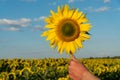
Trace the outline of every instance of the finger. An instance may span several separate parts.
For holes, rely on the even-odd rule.
[[[71,70],[71,66],[68,66],[69,72]]]
[[[76,61],[78,60],[74,57],[76,56],[72,56],[72,60]]]
[[[71,70],[69,68],[68,73],[71,74],[72,74]]]
[[[71,66],[69,66],[68,69],[69,73],[74,73],[72,74],[76,73],[76,70]]]
[[[69,74],[69,77],[73,80],[75,80],[75,76],[73,74]]]
[[[76,63],[77,62],[72,60],[69,62],[69,66],[73,67],[74,68]]]
[[[68,62],[69,66],[73,60],[72,59]]]
[[[78,78],[76,78],[78,77],[73,74],[69,74],[69,77],[73,80],[81,80]]]

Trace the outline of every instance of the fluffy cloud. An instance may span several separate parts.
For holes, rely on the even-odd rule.
[[[4,25],[16,27],[28,27],[31,21],[31,19],[26,18],[22,18],[18,20],[5,19],[0,19],[0,25]]]
[[[44,29],[41,25],[37,25],[33,27],[32,30],[33,31],[44,31]]]
[[[55,6],[56,4],[56,2],[51,2],[53,3],[47,3],[50,5]]]
[[[120,7],[116,9],[118,10],[119,11],[120,11]]]
[[[103,0],[105,4],[106,3],[109,3],[111,1],[109,0]]]
[[[85,1],[83,0],[68,0],[68,3],[72,3],[77,1],[78,3],[80,1],[81,2]]]
[[[104,6],[105,7],[101,7],[95,10],[95,12],[103,12],[109,10],[110,7]]]
[[[45,19],[47,17],[45,16],[41,16],[38,18],[34,18],[34,21],[40,21]]]
[[[68,0],[68,3],[72,3],[76,0]]]
[[[19,31],[20,29],[15,27],[11,27],[9,28],[4,28],[0,29],[2,31]]]
[[[20,31],[24,28],[28,28],[28,30],[35,31],[42,31],[45,29],[40,25],[42,24],[43,25],[44,24],[43,21],[46,17],[47,16],[39,16],[41,17],[30,19],[31,18],[27,18],[13,19],[8,19],[6,18],[0,19],[0,31]]]
[[[85,8],[84,10],[86,10],[92,12],[104,12],[109,10],[110,8],[111,7],[104,6],[103,7],[97,8],[96,9],[92,7]]]
[[[20,1],[29,2],[36,2],[38,0],[22,0]]]

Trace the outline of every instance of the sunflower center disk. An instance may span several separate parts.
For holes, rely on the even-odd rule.
[[[69,22],[68,22],[64,24],[63,25],[61,30],[63,31],[61,31],[63,35],[68,37],[74,35],[75,31],[75,29],[74,25]]]
[[[74,41],[75,39],[79,37],[80,29],[79,31],[79,26],[75,21],[67,19],[68,20],[63,20],[59,25],[58,30],[57,28],[58,37],[62,40],[66,42]]]

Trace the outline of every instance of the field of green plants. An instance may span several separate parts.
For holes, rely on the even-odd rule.
[[[43,59],[0,59],[0,80],[71,80],[68,75],[68,63],[70,59],[66,58],[47,58]],[[79,60],[95,75],[99,77],[102,80],[120,80],[120,59],[77,59]]]

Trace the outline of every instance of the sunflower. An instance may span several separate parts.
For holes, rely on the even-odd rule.
[[[46,36],[47,37],[46,40],[50,40],[50,46],[55,48],[56,46],[57,48],[59,53],[63,53],[61,52],[66,51],[66,53],[70,54],[74,54],[76,51],[76,49],[79,49],[83,47],[82,42],[90,38],[88,31],[89,31],[91,27],[90,23],[88,23],[88,19],[86,17],[86,13],[85,15],[82,11],[78,11],[78,9],[70,9],[68,5],[64,5],[63,7],[58,6],[58,11],[56,12],[52,11],[52,10],[50,11],[51,15],[45,19],[45,23],[46,22],[48,23],[44,27],[48,29],[42,33],[42,36]]]

